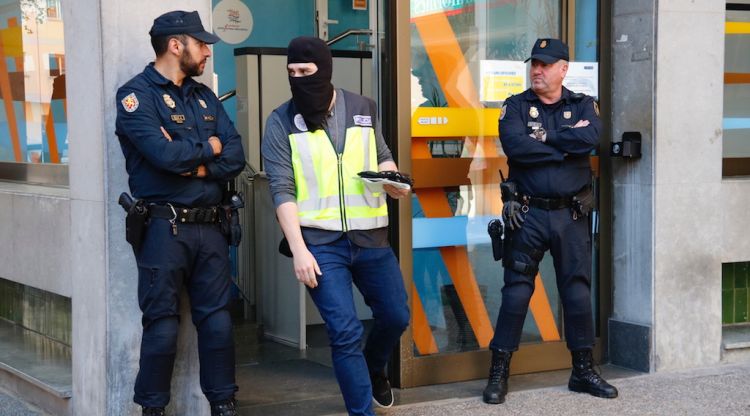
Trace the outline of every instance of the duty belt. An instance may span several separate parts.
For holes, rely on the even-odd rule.
[[[522,200],[527,201],[528,205],[537,208],[547,210],[553,210],[573,207],[573,201],[572,197],[562,198],[548,198],[536,197],[524,196]]]
[[[161,218],[171,220],[175,223],[218,223],[220,218],[218,207],[202,208],[197,208],[177,207],[170,204],[165,205],[149,205],[148,209],[150,217]]]

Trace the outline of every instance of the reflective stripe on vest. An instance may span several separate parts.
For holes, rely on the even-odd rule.
[[[366,170],[377,170],[377,153],[373,128],[355,126],[347,129],[343,154],[338,155],[325,131],[321,129],[311,132],[302,132],[289,135],[295,179],[299,221],[302,226],[338,231],[375,229],[387,226],[388,222],[386,199],[384,192],[374,193],[369,191],[361,180],[357,179],[357,173]]]

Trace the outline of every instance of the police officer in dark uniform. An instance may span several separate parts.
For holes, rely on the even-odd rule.
[[[601,126],[597,104],[591,96],[574,93],[561,85],[568,68],[568,46],[557,39],[538,39],[532,50],[530,70],[531,88],[506,100],[499,122],[500,139],[509,164],[509,179],[502,184],[503,215],[506,231],[503,259],[504,281],[502,300],[494,336],[490,344],[492,359],[488,383],[483,393],[485,403],[497,404],[504,403],[511,355],[518,347],[539,263],[548,249],[553,257],[559,294],[563,305],[565,338],[572,355],[573,370],[568,384],[569,390],[588,393],[598,397],[615,398],[618,390],[609,384],[593,369],[592,352],[594,337],[590,292],[591,282],[591,256],[588,215],[593,206],[589,155],[598,145]]]
[[[134,401],[143,407],[143,415],[163,415],[170,398],[170,384],[176,349],[179,313],[178,301],[181,287],[185,286],[189,295],[193,322],[197,329],[200,366],[200,385],[211,405],[212,415],[236,416],[234,395],[236,390],[233,334],[229,310],[231,282],[227,238],[221,231],[222,198],[227,185],[243,168],[245,159],[240,137],[212,90],[191,78],[202,74],[207,60],[212,55],[208,46],[220,39],[205,31],[197,12],[172,11],[156,18],[150,32],[156,60],[118,90],[116,130],[126,161],[130,190],[136,199],[143,201],[148,220],[140,246],[134,245],[139,274],[138,295],[142,316],[143,333],[140,355],[140,367],[136,381]]]

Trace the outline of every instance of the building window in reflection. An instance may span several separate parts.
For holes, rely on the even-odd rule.
[[[68,160],[68,146],[66,112],[64,34],[60,0],[0,0],[0,108],[0,162],[50,163],[65,164]]]

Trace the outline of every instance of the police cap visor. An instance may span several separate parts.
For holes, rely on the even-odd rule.
[[[149,33],[153,37],[171,35],[185,34],[194,38],[207,44],[214,44],[221,39],[213,34],[206,31],[203,26],[197,11],[188,12],[182,11],[173,11],[164,14],[156,18]]]

